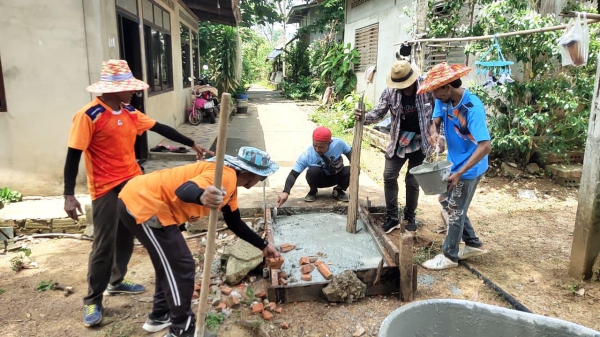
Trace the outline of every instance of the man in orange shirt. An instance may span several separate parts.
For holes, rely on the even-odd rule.
[[[135,157],[134,146],[137,136],[148,130],[154,131],[168,138],[193,148],[200,158],[208,151],[172,128],[159,123],[140,112],[129,104],[133,93],[149,88],[147,84],[134,78],[126,62],[122,60],[110,60],[103,62],[100,81],[85,88],[89,92],[102,94],[77,112],[74,118],[69,137],[68,150],[64,171],[65,187],[65,210],[70,218],[78,220],[78,210],[81,214],[81,205],[74,196],[74,190],[81,154],[84,153],[88,187],[91,195],[93,208],[94,238],[88,266],[88,294],[84,299],[85,308],[84,325],[91,326],[98,324],[102,318],[102,296],[105,289],[110,296],[121,293],[139,293],[144,291],[146,287],[131,282],[124,279],[133,249],[133,235],[119,222],[117,207],[118,194],[125,183],[130,179],[142,173]]]
[[[223,218],[229,229],[242,239],[262,250],[266,257],[280,257],[275,247],[252,231],[241,218],[237,198],[237,186],[249,188],[276,172],[280,166],[272,161],[266,152],[250,147],[241,147],[236,158],[226,155],[221,189],[214,187],[215,164],[211,162],[200,162],[155,172],[132,178],[119,195],[118,208],[121,221],[138,239],[148,251],[155,269],[156,277],[156,287],[152,311],[143,327],[146,331],[156,332],[170,326],[169,333],[165,336],[195,336],[195,316],[190,307],[194,290],[195,265],[192,255],[178,226],[186,221],[208,215],[211,209],[220,209],[223,213]]]

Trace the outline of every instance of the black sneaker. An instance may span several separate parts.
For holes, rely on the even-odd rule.
[[[166,328],[170,326],[171,324],[170,315],[171,314],[167,313],[159,317],[154,316],[151,312],[148,317],[142,328],[147,331],[150,332],[157,332]]]
[[[343,190],[338,188],[334,188],[332,193],[332,197],[344,202],[348,202],[349,201],[349,197],[348,196]]]
[[[400,229],[400,225],[399,220],[395,219],[388,218],[382,228],[385,232],[387,234],[391,232],[396,229]]]
[[[309,192],[305,197],[304,200],[306,202],[314,202],[317,198],[318,193],[314,193],[314,194]]]
[[[190,321],[185,330],[171,326],[168,332],[164,337],[194,337],[195,335],[196,330],[195,325],[195,320],[190,317]]]
[[[417,229],[416,223],[416,219],[414,218],[408,218],[407,221],[405,228],[408,231],[415,232]]]

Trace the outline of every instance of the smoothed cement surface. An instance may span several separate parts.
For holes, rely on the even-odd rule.
[[[320,260],[328,264],[331,272],[335,275],[347,270],[354,270],[368,268],[377,268],[382,256],[378,250],[376,244],[361,222],[357,221],[357,230],[363,228],[357,234],[351,234],[346,231],[347,216],[331,213],[304,214],[289,216],[281,216],[277,218],[277,223],[273,224],[275,245],[279,247],[282,243],[288,243],[296,245],[296,249],[287,253],[281,253],[285,260],[282,268],[288,275],[288,284],[303,284],[326,281],[316,268],[311,274],[312,278],[310,282],[302,281],[299,261],[302,256],[318,256]]]

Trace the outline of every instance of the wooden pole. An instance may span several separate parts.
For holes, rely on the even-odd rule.
[[[404,42],[395,43],[394,46],[404,43],[412,44],[416,43],[429,42],[445,43],[450,42],[461,42],[482,40],[491,39],[495,37],[499,38],[520,35],[528,35],[533,34],[564,29],[568,26],[565,24],[561,25],[547,27],[528,30],[519,31],[507,33],[502,33],[494,35],[488,35],[472,37],[450,38],[439,38],[417,39]],[[596,19],[588,20],[588,24],[596,23],[600,21],[600,20]]]
[[[352,233],[356,233],[356,225],[358,214],[359,181],[360,167],[360,157],[362,140],[364,117],[364,111],[365,107],[363,102],[364,96],[364,92],[358,105],[358,109],[363,112],[361,115],[360,120],[355,120],[354,131],[354,136],[352,148],[350,179],[349,192],[349,199],[347,219],[347,232]]]
[[[578,205],[570,259],[569,275],[577,279],[586,279],[592,277],[592,267],[600,251],[600,90],[599,86],[600,78],[600,52],[597,59],[598,65],[590,114],[581,181],[579,192]]]
[[[206,237],[207,243],[204,258],[204,265],[199,304],[196,331],[196,336],[204,337],[206,310],[207,312],[207,301],[210,284],[211,269],[213,261],[213,257],[215,246],[216,226],[218,215],[218,209],[211,209],[209,217],[208,233]],[[216,151],[216,162],[215,175],[213,185],[219,189],[222,185],[222,177],[227,138],[227,131],[229,119],[229,113],[231,97],[230,93],[223,93],[221,100],[221,108],[219,118],[219,127]]]
[[[411,232],[407,231],[400,234],[400,261],[399,265],[400,275],[400,297],[403,302],[411,302],[413,299],[413,236]]]

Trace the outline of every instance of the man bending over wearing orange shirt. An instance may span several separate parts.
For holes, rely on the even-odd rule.
[[[237,186],[250,188],[274,173],[279,169],[279,165],[271,160],[266,152],[250,147],[242,147],[236,157],[226,155],[221,189],[214,187],[215,163],[210,160],[159,171],[133,178],[123,188],[119,195],[118,208],[121,221],[138,239],[148,251],[154,267],[156,276],[156,286],[152,311],[143,327],[146,331],[155,332],[171,326],[166,336],[195,336],[195,316],[190,307],[194,290],[195,265],[192,255],[178,226],[189,220],[203,217],[209,214],[211,209],[219,208],[223,213],[223,217],[229,229],[242,239],[262,250],[266,257],[280,257],[276,248],[251,230],[241,218],[237,198]]]

